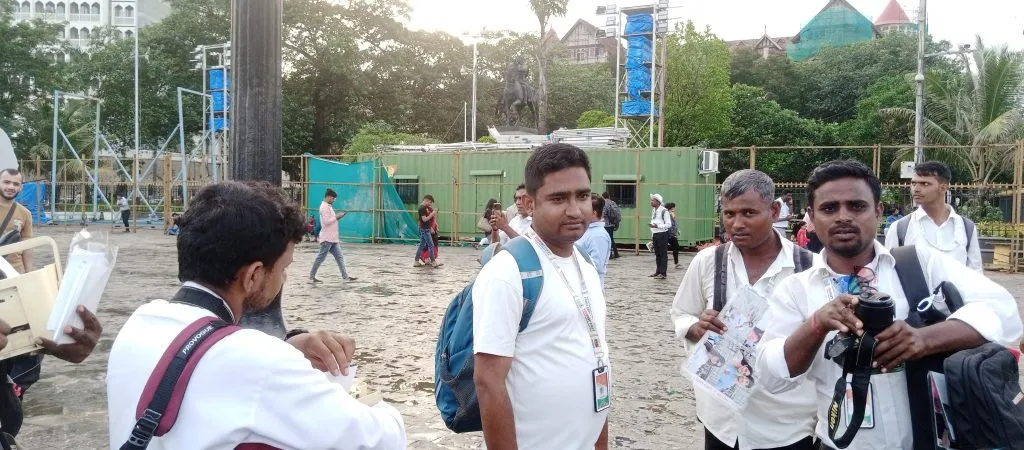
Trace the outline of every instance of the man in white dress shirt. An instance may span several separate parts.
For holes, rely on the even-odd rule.
[[[789,226],[789,221],[793,216],[791,207],[792,203],[792,190],[786,189],[779,198],[774,201],[779,207],[779,213],[773,225],[783,236],[786,236]]]
[[[721,185],[722,227],[733,236],[733,240],[725,244],[726,295],[748,286],[766,298],[777,284],[795,272],[794,253],[803,251],[774,229],[773,222],[779,211],[779,203],[774,201],[774,183],[769,176],[757,170],[744,169],[731,174]],[[761,449],[809,450],[815,448],[813,439],[815,406],[812,383],[802,383],[793,392],[775,396],[762,390],[755,390],[744,409],[737,412],[712,393],[695,385],[697,416],[705,428],[705,450]],[[699,252],[690,263],[676,294],[671,311],[677,337],[682,338],[688,354],[692,355],[696,344],[708,330],[721,334],[726,326],[717,317],[719,312],[714,309],[716,258],[717,247],[710,247]]]
[[[656,258],[656,272],[648,277],[663,280],[667,278],[668,253],[669,239],[669,229],[671,228],[672,220],[668,211],[664,206],[664,202],[663,197],[659,194],[655,193],[650,195],[652,210],[651,220],[649,226],[652,233],[652,238],[653,248]]]
[[[195,366],[171,428],[148,442],[148,449],[233,449],[242,444],[257,444],[284,449],[405,449],[406,443],[403,421],[397,410],[381,401],[370,407],[351,397],[341,385],[333,382],[320,370],[328,370],[336,375],[346,373],[354,346],[351,341],[324,333],[302,333],[283,340],[252,329],[240,329],[213,344]],[[245,311],[265,309],[281,289],[296,246],[305,232],[304,218],[298,206],[289,202],[279,188],[266,183],[225,182],[201,189],[179,221],[180,232],[177,237],[179,278],[184,284],[172,301],[155,300],[139,307],[127,320],[111,347],[106,381],[108,401],[110,448],[118,448],[139,430],[138,405],[152,373],[181,332],[202,320],[216,319],[235,324]]]
[[[929,246],[952,257],[979,272],[983,272],[983,267],[977,229],[973,225],[967,226],[968,220],[957,214],[953,207],[945,202],[952,173],[947,166],[939,162],[929,161],[917,165],[911,182],[913,199],[919,207],[911,214],[897,221],[887,229],[885,240],[886,247],[890,249],[903,245]],[[901,229],[905,232],[901,243],[899,233]]]
[[[906,323],[910,306],[896,272],[894,257],[874,239],[882,213],[880,182],[868,167],[853,161],[833,161],[819,166],[809,177],[807,190],[812,219],[825,247],[812,269],[788,278],[777,287],[769,302],[768,327],[759,350],[757,368],[762,386],[774,393],[784,393],[805,381],[816,385],[818,414],[817,433],[827,449],[837,447],[828,436],[829,408],[836,384],[844,372],[842,366],[824,358],[824,344],[838,333],[863,334],[865,325],[853,312],[860,300],[843,287],[855,276],[856,285],[890,295],[895,303],[895,322],[874,336],[877,343],[872,357],[874,370],[870,377],[870,401],[864,406],[874,420],[862,422],[847,449],[912,449],[914,428],[931,425],[912,424],[906,377],[902,364],[929,356],[973,348],[988,342],[1014,347],[1022,335],[1022,325],[1014,299],[1007,290],[977,272],[964,269],[962,264],[927,246],[915,246],[929,289],[946,280],[959,287],[965,304],[946,320],[930,326],[915,329]],[[840,417],[836,422],[844,434],[848,426]]]

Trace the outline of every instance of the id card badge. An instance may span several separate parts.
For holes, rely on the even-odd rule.
[[[860,429],[870,429],[874,428],[873,399],[873,384],[869,383],[869,387],[865,403],[865,410],[863,420]],[[846,391],[843,407],[846,427],[849,427],[853,417],[853,394],[852,387],[848,385]]]
[[[609,372],[607,366],[601,366],[592,371],[593,381],[594,407],[595,412],[600,412],[610,408],[610,393]]]

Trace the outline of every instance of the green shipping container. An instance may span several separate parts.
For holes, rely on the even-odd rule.
[[[688,246],[711,240],[714,232],[716,183],[714,174],[699,174],[700,148],[665,148],[660,149],[587,149],[592,169],[592,190],[598,193],[607,191],[620,206],[623,219],[615,236],[616,244],[641,246],[652,238],[648,226],[652,212],[649,196],[654,193],[661,194],[666,202],[676,202],[676,216],[679,228],[679,243]],[[388,152],[360,156],[361,161],[378,157],[391,174],[399,194],[409,211],[414,211],[423,195],[432,194],[441,213],[438,217],[439,233],[454,240],[477,241],[484,235],[475,226],[490,198],[499,199],[504,209],[513,204],[515,187],[523,182],[525,164],[531,151],[437,152]]]

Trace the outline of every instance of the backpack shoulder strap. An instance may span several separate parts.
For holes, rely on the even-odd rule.
[[[966,246],[966,250],[970,250],[972,239],[975,232],[975,223],[971,220],[965,217],[962,217],[964,224],[965,231],[967,240]]]
[[[508,251],[514,258],[518,266],[523,287],[524,305],[523,314],[520,322],[519,331],[525,331],[535,308],[543,287],[543,272],[540,258],[533,246],[526,237],[520,236],[510,240],[504,245],[503,250]]]
[[[910,222],[912,216],[908,215],[896,221],[898,245],[900,247],[904,246],[905,239]]]
[[[136,410],[137,421],[127,441],[121,446],[121,450],[144,450],[154,436],[161,436],[168,432],[175,423],[186,389],[193,371],[203,355],[218,341],[240,329],[237,325],[228,323],[215,317],[204,317],[192,323],[179,333],[165,351],[152,372],[146,384]]]
[[[895,260],[895,268],[902,287],[910,305],[911,311],[916,311],[916,305],[922,300],[930,296],[930,292],[923,269],[917,254],[916,247],[912,246],[903,246],[890,250]]]
[[[728,247],[732,244],[727,242],[717,246],[715,250],[714,286],[713,305],[713,309],[720,312],[725,305],[727,285],[727,272],[728,264],[727,257]]]
[[[799,273],[809,269],[813,264],[813,253],[799,246],[794,246],[793,248],[794,252],[793,257],[795,269],[795,273]]]

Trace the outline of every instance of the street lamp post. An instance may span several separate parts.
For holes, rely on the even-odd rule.
[[[477,138],[477,83],[478,61],[478,36],[475,36],[473,43],[473,59],[472,92],[472,97],[471,99],[472,105],[471,138],[472,142],[476,142]]]
[[[134,31],[133,35],[134,39],[134,132],[135,156],[133,166],[133,171],[134,191],[132,197],[132,210],[131,214],[133,219],[132,232],[138,233],[137,218],[138,195],[140,195],[139,186],[139,168],[140,146],[140,119],[139,64],[139,28],[138,24],[139,10],[134,15]]]

